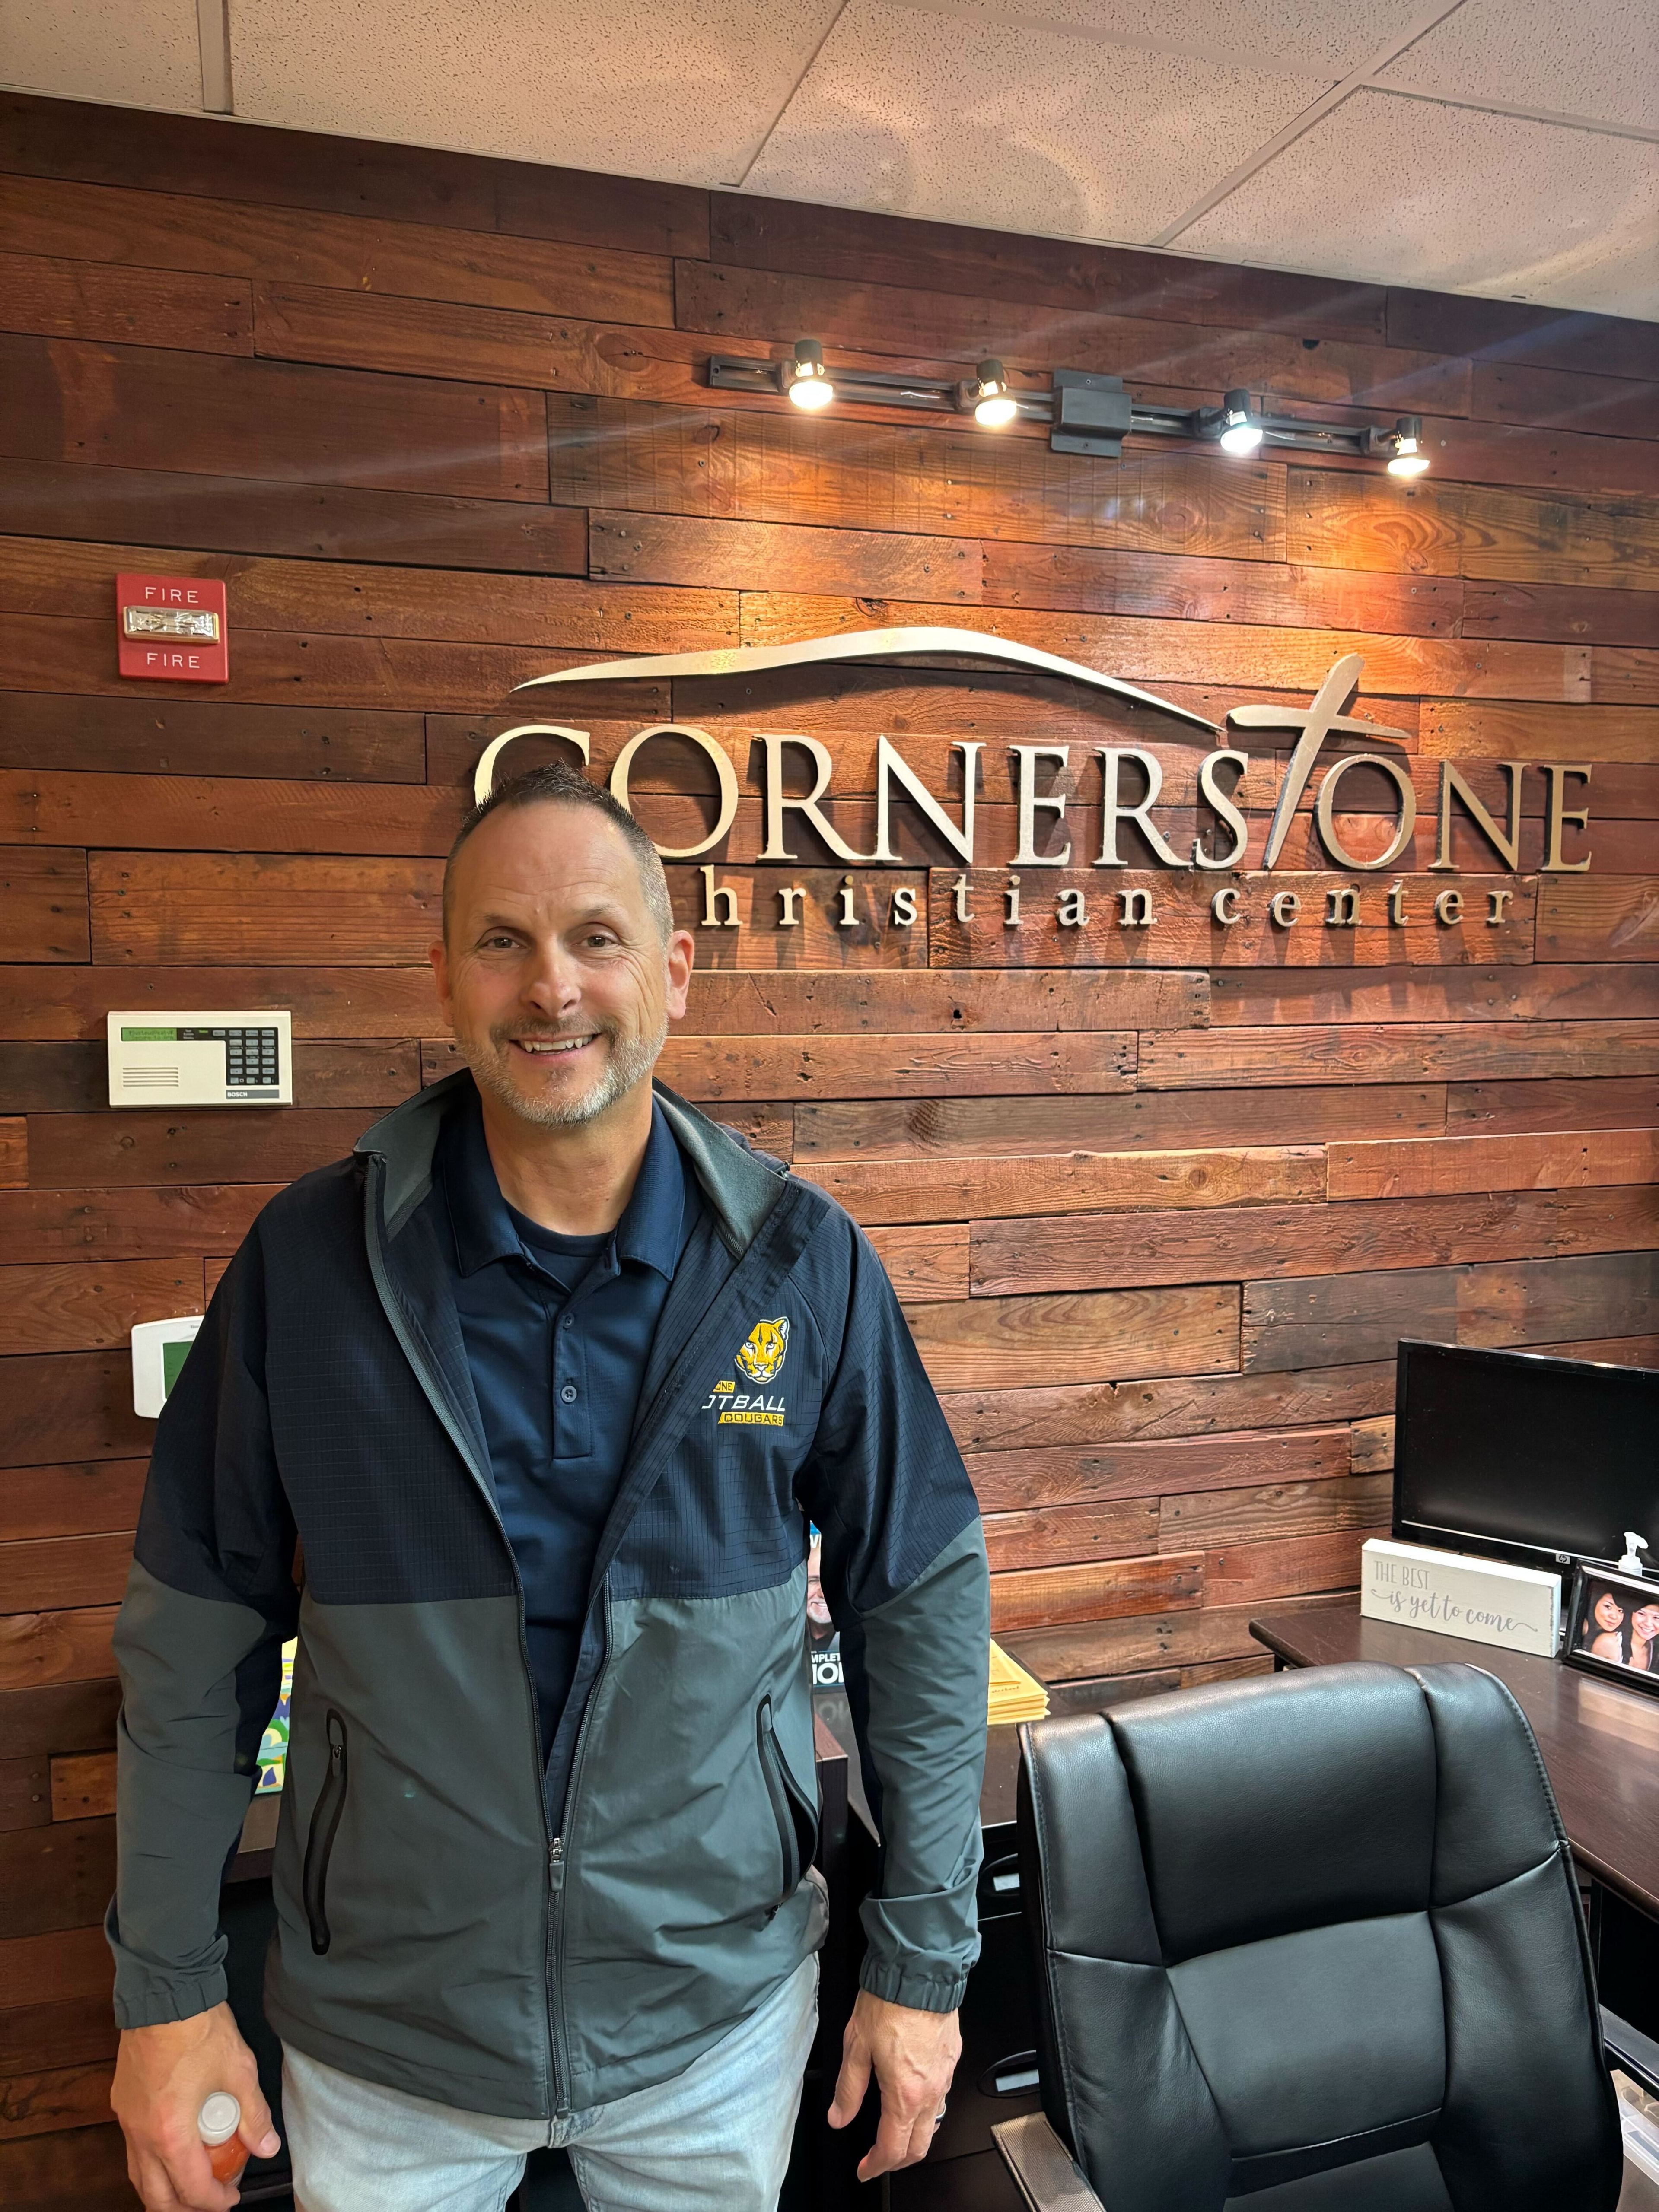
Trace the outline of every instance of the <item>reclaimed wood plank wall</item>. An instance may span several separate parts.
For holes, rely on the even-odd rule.
[[[151,1431],[130,1411],[130,1325],[199,1306],[261,1204],[448,1061],[424,967],[444,851],[512,684],[601,654],[762,643],[907,620],[992,628],[1144,684],[1215,719],[1243,700],[1302,704],[1340,652],[1365,657],[1360,712],[1400,730],[1419,802],[1405,927],[1380,911],[1381,878],[1333,875],[1302,811],[1281,866],[1303,874],[1304,926],[1212,926],[1210,878],[1162,872],[1129,826],[1122,877],[1099,875],[1099,741],[1151,750],[1177,848],[1199,832],[1197,733],[1025,676],[872,668],[568,693],[556,711],[592,733],[595,773],[648,721],[693,720],[750,776],[757,729],[820,736],[838,760],[830,821],[866,850],[881,732],[942,793],[956,740],[984,743],[979,862],[959,921],[948,852],[912,806],[894,808],[902,867],[854,872],[857,927],[839,926],[843,865],[803,826],[787,876],[759,861],[765,820],[753,780],[716,862],[746,926],[704,928],[698,870],[672,872],[703,967],[666,1075],[828,1188],[868,1226],[893,1271],[986,1510],[1000,1632],[1064,1699],[1158,1689],[1259,1667],[1248,1618],[1354,1585],[1359,1542],[1388,1519],[1394,1345],[1402,1332],[1659,1360],[1659,331],[1641,325],[224,125],[11,97],[0,104],[0,2199],[16,2207],[131,2203],[107,2109],[113,1623]],[[774,351],[802,333],[877,365],[1096,368],[1185,404],[1245,383],[1289,408],[1423,414],[1436,468],[1414,486],[1351,465],[1130,447],[1120,464],[1052,455],[1043,437],[842,410],[821,421],[704,383],[711,349]],[[102,1032],[111,1006],[291,1006],[297,1104],[288,1113],[107,1111]],[[136,567],[228,580],[233,681],[221,689],[125,684],[115,675],[112,576]],[[1546,777],[1526,772],[1518,876],[1460,814],[1454,878],[1430,874],[1443,757],[1497,810],[1505,760],[1590,765],[1590,873],[1544,872]],[[1073,867],[1023,873],[1029,927],[1000,926],[1016,805],[1007,746],[1067,744]],[[701,836],[697,754],[642,758],[638,807],[665,843]],[[1259,845],[1289,737],[1253,732],[1243,799]],[[1340,834],[1386,842],[1393,792],[1354,775]],[[1320,925],[1324,890],[1356,879],[1367,902],[1354,931]],[[1120,926],[1118,887],[1149,889],[1158,926]],[[1429,919],[1448,880],[1470,892],[1467,921]],[[1086,927],[1056,927],[1056,892],[1093,899]],[[775,926],[782,880],[803,885],[800,928]],[[1514,891],[1502,928],[1481,925],[1483,892]],[[917,894],[918,926],[893,926],[897,885]]]

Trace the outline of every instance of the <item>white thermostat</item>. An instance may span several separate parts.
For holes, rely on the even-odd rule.
[[[107,1017],[109,1104],[113,1107],[170,1105],[202,1106],[292,1104],[291,1015],[286,1009],[174,1013],[112,1012]]]
[[[134,1412],[142,1418],[158,1418],[205,1316],[198,1315],[165,1319],[134,1325],[131,1330]]]

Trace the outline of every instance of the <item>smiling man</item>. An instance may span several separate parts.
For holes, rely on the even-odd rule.
[[[268,2156],[276,2139],[226,1997],[217,1887],[247,1807],[284,1639],[298,1632],[290,1748],[273,1876],[279,1924],[266,1974],[266,2013],[284,2042],[284,2107],[302,2212],[497,2212],[531,2148],[564,2143],[595,2212],[771,2212],[782,2183],[813,2027],[825,1890],[813,1867],[816,1813],[805,1620],[808,1521],[822,1529],[822,1586],[841,1632],[863,1765],[883,1842],[878,1887],[862,1909],[868,1948],[831,2118],[845,2125],[875,2075],[881,2114],[867,2179],[924,2154],[960,2051],[955,2013],[973,1956],[988,1620],[985,1551],[972,1490],[879,1261],[835,1203],[651,1080],[671,1021],[685,1013],[694,939],[675,926],[660,859],[632,817],[582,777],[547,768],[511,783],[469,817],[449,856],[435,975],[467,1066],[371,1128],[351,1159],[303,1178],[265,1210],[226,1275],[160,1423],[116,1644],[122,1674],[118,1894],[110,1915],[122,2042],[113,2094],[136,2187],[152,2212],[232,2204],[197,2139],[196,2114],[211,2090],[238,2095],[247,2148]]]

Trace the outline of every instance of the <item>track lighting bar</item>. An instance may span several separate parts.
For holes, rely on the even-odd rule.
[[[1247,457],[1269,448],[1323,453],[1384,461],[1394,476],[1414,477],[1429,468],[1419,416],[1400,416],[1390,426],[1326,422],[1268,412],[1243,388],[1228,391],[1221,404],[1186,408],[1147,404],[1131,398],[1120,378],[1064,368],[1053,371],[1049,391],[1012,391],[1001,361],[987,356],[969,378],[927,377],[825,364],[820,343],[802,338],[786,361],[716,355],[709,362],[710,387],[787,397],[796,405],[816,412],[839,399],[914,411],[962,413],[991,431],[1019,420],[1048,423],[1052,450],[1119,458],[1125,436],[1132,434],[1213,444],[1234,457]]]

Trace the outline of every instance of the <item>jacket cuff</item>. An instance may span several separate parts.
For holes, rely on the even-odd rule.
[[[122,1943],[119,1934],[113,1902],[106,1915],[105,1932],[115,1960],[114,2014],[117,2026],[123,2030],[186,2021],[228,2001],[228,1979],[222,1963],[215,1961],[172,1973],[135,1954]],[[216,1946],[223,1958],[223,1938]]]
[[[940,1975],[917,1964],[907,1966],[879,1960],[867,1954],[860,1970],[860,1986],[877,1998],[913,2009],[942,2014],[959,2009],[968,1981],[966,1970]]]

